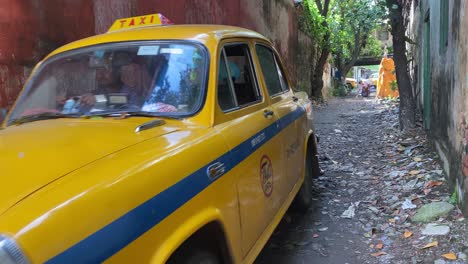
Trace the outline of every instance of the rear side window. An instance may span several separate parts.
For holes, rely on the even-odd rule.
[[[271,96],[285,92],[289,89],[284,73],[279,66],[275,55],[273,51],[269,48],[263,45],[256,45],[256,51],[265,81],[268,91]]]
[[[218,77],[218,101],[220,106],[223,111],[231,110],[257,102],[261,100],[261,95],[259,91],[253,70],[251,56],[249,50],[249,46],[246,44],[230,44],[223,47],[220,58]]]

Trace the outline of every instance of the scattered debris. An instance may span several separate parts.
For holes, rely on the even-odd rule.
[[[447,205],[453,196],[453,191],[446,180],[438,159],[423,131],[418,129],[402,134],[398,128],[398,102],[393,100],[365,101],[359,99],[355,100],[332,102],[315,113],[315,126],[321,137],[319,145],[319,159],[321,167],[326,173],[314,181],[314,206],[307,215],[296,215],[289,211],[291,223],[283,221],[256,264],[269,263],[294,263],[298,258],[307,263],[394,263],[399,264],[418,263],[468,263],[468,221],[455,204]],[[457,256],[456,261],[442,256],[451,253]],[[424,212],[427,218],[417,222]],[[327,225],[325,232],[317,230]],[[279,255],[284,256],[281,260],[277,259]]]
[[[404,210],[409,209],[413,209],[418,207],[414,204],[413,204],[411,200],[407,199],[406,198],[402,205],[402,209]]]
[[[423,236],[424,235],[435,236],[447,235],[450,231],[450,227],[446,225],[442,225],[433,223],[431,223],[427,225],[426,226],[422,231]]]
[[[341,217],[343,218],[347,218],[349,219],[354,218],[355,214],[355,211],[358,206],[359,206],[360,202],[354,202],[356,203],[352,203],[347,210],[342,213]]]

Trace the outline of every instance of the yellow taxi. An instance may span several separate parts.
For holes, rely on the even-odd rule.
[[[357,84],[357,80],[353,78],[348,78],[347,76],[346,81],[346,85],[351,89],[355,88]]]
[[[2,184],[0,195],[0,263],[252,263],[293,201],[297,208],[305,210],[311,203],[311,179],[318,171],[316,139],[312,126],[311,104],[304,93],[293,91],[280,58],[269,40],[256,32],[236,27],[211,25],[161,25],[166,19],[158,14],[117,20],[107,33],[73,42],[54,51],[36,66],[0,130],[0,169]]]

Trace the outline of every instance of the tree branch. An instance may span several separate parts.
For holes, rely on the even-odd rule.
[[[331,0],[325,0],[323,14],[321,14],[325,17],[327,17],[329,9],[330,1]]]
[[[323,10],[322,5],[320,0],[315,0],[316,5],[321,15],[322,14],[323,16]]]

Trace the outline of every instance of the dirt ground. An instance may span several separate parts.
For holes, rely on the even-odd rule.
[[[468,222],[456,207],[422,223],[412,219],[421,207],[443,203],[448,206],[456,200],[443,174],[436,155],[431,149],[429,143],[421,130],[411,134],[401,135],[398,128],[398,102],[386,101],[378,101],[373,98],[357,98],[351,97],[336,99],[315,108],[315,126],[320,138],[319,147],[321,166],[325,173],[315,181],[315,202],[307,214],[301,215],[290,209],[257,260],[256,264],[271,263],[340,263],[437,263],[468,263]]]

